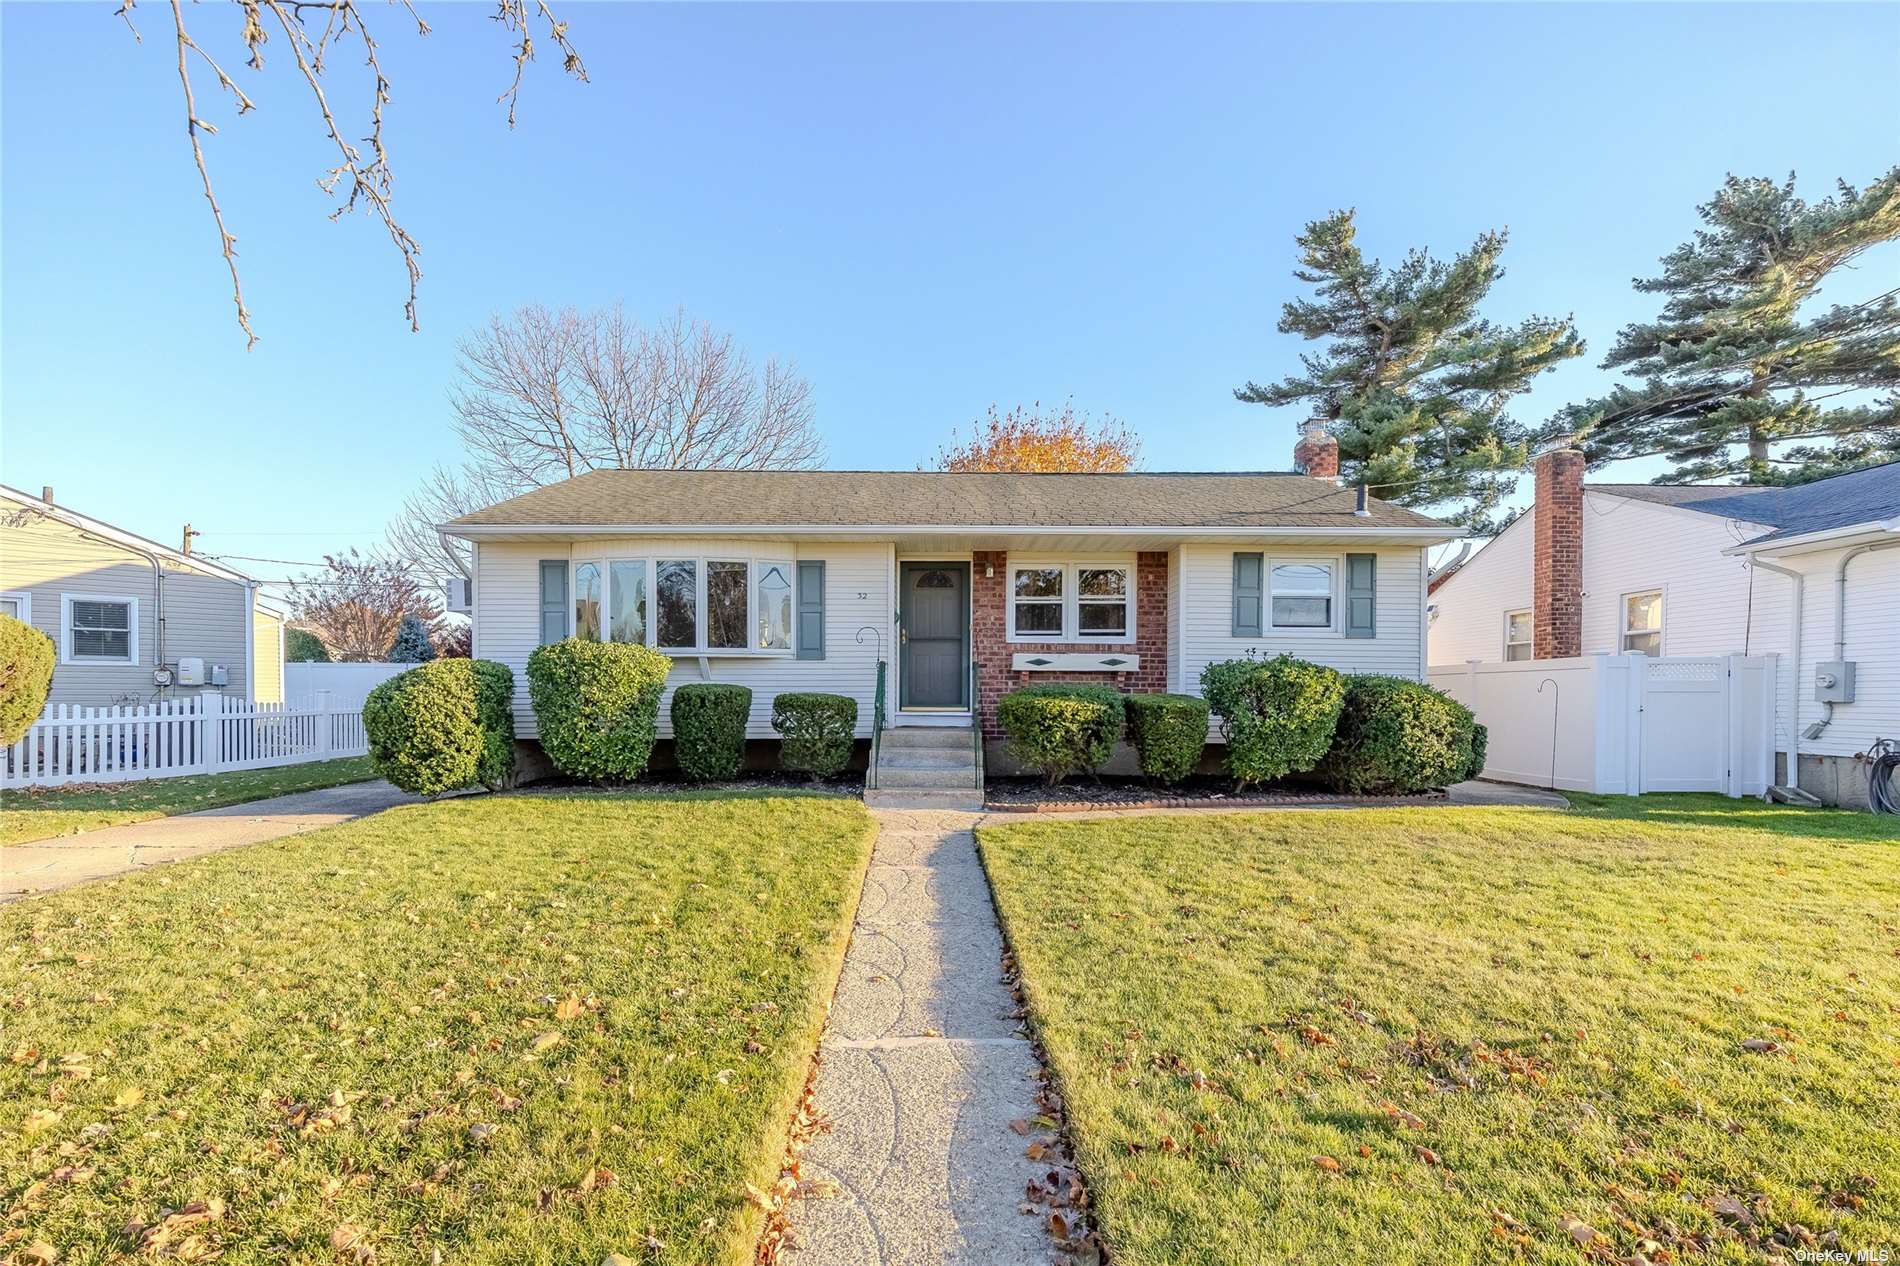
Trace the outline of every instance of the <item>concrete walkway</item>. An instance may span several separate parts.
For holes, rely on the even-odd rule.
[[[357,819],[418,798],[379,780],[316,790],[0,848],[0,903],[158,864],[173,862]]]
[[[1056,1251],[1040,1219],[1019,1213],[1026,1185],[1050,1167],[1030,1161],[1011,1120],[1036,1117],[1037,1062],[1013,1015],[1015,1005],[1002,980],[1002,936],[974,844],[975,812],[885,809],[874,811],[880,830],[820,1056],[816,1105],[833,1123],[801,1156],[805,1178],[838,1184],[836,1195],[798,1199],[789,1210],[793,1233],[784,1258],[792,1266],[1044,1266]]]

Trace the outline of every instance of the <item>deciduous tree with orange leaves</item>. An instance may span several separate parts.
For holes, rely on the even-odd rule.
[[[953,472],[1046,472],[1119,473],[1133,469],[1140,455],[1141,440],[1123,422],[1105,415],[1098,420],[1076,410],[1072,402],[1045,416],[1039,403],[1001,413],[992,405],[967,442],[958,442],[957,436],[937,454],[936,468]]]

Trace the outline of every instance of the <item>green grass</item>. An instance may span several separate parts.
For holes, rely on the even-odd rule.
[[[221,1212],[160,1240],[174,1250],[193,1236],[224,1264],[356,1261],[357,1236],[382,1263],[584,1263],[617,1251],[637,1262],[746,1263],[760,1223],[744,1184],[770,1187],[839,963],[874,827],[857,801],[806,796],[632,798],[580,796],[471,798],[397,808],[372,818],[0,908],[0,1181],[13,1228],[62,1250],[61,1265],[131,1260],[140,1232],[194,1202],[221,1202]]]
[[[1900,825],[1865,815],[1794,810],[1695,796],[1590,801],[1583,810],[1407,809],[1025,823],[981,830],[980,844],[1037,1027],[1066,1096],[1080,1159],[1117,1266],[1341,1260],[1574,1263],[1585,1260],[1747,1262],[1794,1259],[1771,1241],[1797,1224],[1850,1250],[1900,1245]],[[1760,1037],[1781,1045],[1775,1054],[1749,1053],[1740,1043]]]
[[[0,846],[62,836],[112,826],[367,780],[378,776],[370,757],[356,757],[263,769],[104,785],[0,792]]]

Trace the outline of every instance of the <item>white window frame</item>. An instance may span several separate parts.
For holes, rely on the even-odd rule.
[[[790,556],[754,554],[743,551],[719,551],[707,553],[663,551],[647,553],[613,553],[570,560],[569,594],[576,594],[575,568],[590,563],[601,568],[603,641],[612,641],[613,563],[643,562],[647,592],[647,608],[643,645],[673,657],[792,659],[797,654],[798,618],[796,606],[797,560]],[[707,583],[709,562],[742,563],[747,566],[747,647],[709,647],[707,643]],[[658,616],[657,566],[663,561],[693,563],[695,570],[694,601],[694,644],[690,646],[664,646],[657,644]],[[756,647],[759,623],[758,583],[762,569],[773,566],[782,568],[792,583],[794,606],[786,649]]]
[[[1137,641],[1137,588],[1139,576],[1136,559],[1130,556],[1011,557],[1007,560],[1004,588],[1006,611],[1006,639],[1009,643],[1042,645],[1071,644],[1114,646],[1131,645]],[[1126,576],[1126,631],[1120,635],[1085,634],[1079,627],[1079,570],[1095,570],[1121,570]],[[1015,577],[1018,570],[1059,569],[1063,574],[1062,608],[1062,627],[1059,634],[1031,631],[1019,633],[1016,627]]]
[[[1627,646],[1628,637],[1633,633],[1640,634],[1655,633],[1657,640],[1656,658],[1666,654],[1667,640],[1667,621],[1669,604],[1665,586],[1655,585],[1628,590],[1620,594],[1618,600],[1618,643],[1617,654],[1644,653],[1631,651]],[[1628,626],[1629,608],[1629,599],[1651,595],[1656,597],[1659,609],[1659,619],[1656,628],[1633,630]]]
[[[32,594],[28,591],[0,591],[0,600],[12,600],[18,604],[18,613],[16,617],[23,623],[32,624]]]
[[[1344,555],[1300,554],[1268,555],[1263,558],[1262,593],[1262,637],[1324,637],[1343,636],[1342,628]],[[1329,570],[1329,623],[1325,625],[1280,625],[1273,621],[1273,575],[1276,567],[1288,565],[1325,565]],[[1313,596],[1308,593],[1288,596]]]
[[[1503,662],[1523,662],[1512,660],[1510,652],[1513,647],[1519,645],[1531,648],[1531,654],[1525,658],[1534,658],[1535,617],[1533,608],[1516,608],[1503,612]],[[1511,637],[1512,617],[1519,614],[1530,618],[1529,637],[1523,642],[1513,642]]]
[[[140,662],[139,616],[138,597],[131,595],[79,593],[61,593],[61,664],[80,666],[137,666]],[[72,604],[76,601],[99,602],[125,604],[128,609],[128,655],[124,657],[79,656],[72,650]]]

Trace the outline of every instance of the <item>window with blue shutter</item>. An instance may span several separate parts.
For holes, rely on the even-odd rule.
[[[1345,624],[1344,635],[1348,638],[1372,638],[1376,636],[1376,555],[1368,553],[1350,553],[1346,555]]]
[[[1232,637],[1260,637],[1262,633],[1262,602],[1264,559],[1261,553],[1238,553],[1233,554],[1233,588]]]
[[[825,656],[825,562],[821,560],[800,560],[797,565],[797,660],[823,660]]]
[[[568,635],[568,563],[564,560],[542,560],[539,565],[540,583],[540,645],[563,641]]]

